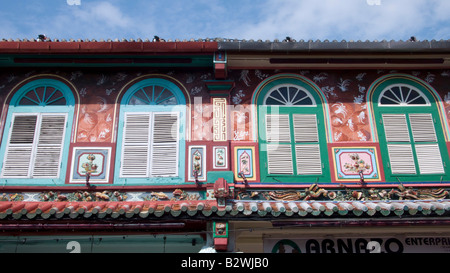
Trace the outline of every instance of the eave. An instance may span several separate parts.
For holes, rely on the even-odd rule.
[[[181,220],[217,220],[221,221],[244,220],[281,220],[285,219],[300,221],[322,220],[330,222],[338,222],[344,219],[354,218],[355,225],[359,218],[362,224],[370,219],[392,219],[407,218],[411,220],[417,219],[438,220],[450,220],[450,199],[437,200],[357,201],[323,201],[319,200],[309,201],[251,201],[229,200],[225,206],[221,206],[214,200],[155,201],[99,201],[85,202],[51,201],[36,202],[22,201],[6,201],[0,202],[0,230],[10,228],[9,224],[25,224],[42,223],[47,220],[55,222],[56,221],[79,220],[83,222],[110,221],[115,221],[123,223],[127,221],[145,221],[150,220],[159,221],[180,219]]]
[[[0,42],[0,67],[115,67],[209,67],[213,67],[213,54],[217,48],[217,43],[213,42],[24,42],[20,41],[16,42]]]
[[[431,54],[421,53],[414,54],[408,53],[348,53],[337,52],[335,53],[292,53],[288,54],[274,53],[261,54],[249,53],[228,53],[228,62],[227,64],[229,69],[387,69],[446,69],[450,68],[450,53]]]

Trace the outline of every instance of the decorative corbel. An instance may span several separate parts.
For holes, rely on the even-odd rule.
[[[227,250],[228,242],[228,222],[213,222],[213,228],[214,248],[218,251],[225,251]]]
[[[214,62],[215,78],[218,79],[225,79],[227,76],[227,56],[226,52],[220,51],[216,52],[215,51],[214,57],[213,64]]]

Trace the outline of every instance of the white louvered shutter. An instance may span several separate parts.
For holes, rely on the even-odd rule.
[[[41,116],[38,137],[35,150],[34,163],[32,174],[33,178],[47,178],[58,177],[61,163],[61,159],[66,125],[66,114],[42,114]]]
[[[410,144],[388,144],[388,150],[390,162],[391,170],[393,174],[415,174],[416,172],[413,153],[412,149]]]
[[[318,134],[317,119],[315,114],[309,115],[311,114],[294,114],[293,117],[294,138],[296,143],[303,142],[318,142]]]
[[[387,144],[390,163],[392,174],[416,174],[416,169],[414,159],[414,155],[412,149],[412,145],[408,143],[410,142],[409,131],[405,114],[384,114],[382,115]],[[388,142],[405,142],[405,144],[391,144]]]
[[[293,174],[293,170],[292,151],[290,144],[266,144],[267,149],[268,173],[271,174]]]
[[[440,174],[444,173],[444,168],[438,143],[425,144],[420,142],[437,142],[437,138],[434,126],[434,123],[432,115],[428,113],[429,114],[410,114],[409,116],[411,125],[412,133],[415,143],[416,156],[418,161],[419,171],[422,174]]]
[[[160,176],[164,177],[171,176],[178,176],[178,142],[179,138],[178,113],[154,113],[153,131],[152,134],[153,138],[151,152],[151,176]]]
[[[322,165],[320,153],[320,149],[319,144],[304,144],[298,145],[298,143],[309,143],[313,142],[318,143],[318,132],[317,119],[315,114],[293,114],[293,119],[294,137],[297,145],[295,146],[297,174],[301,175],[305,175],[322,174]]]
[[[385,132],[387,142],[409,142],[410,140],[408,126],[406,120],[406,116],[403,114],[383,114],[383,121]]]
[[[313,144],[309,145],[295,145],[296,152],[297,174],[301,175],[305,175],[322,174],[322,164],[320,156],[320,149],[319,144]]]
[[[267,114],[266,117],[266,134],[267,142],[291,142],[290,130],[290,126],[289,115],[285,114],[277,115],[279,114]]]
[[[293,170],[292,149],[290,144],[269,144],[265,147],[267,147],[268,174],[293,174]],[[267,141],[272,143],[277,142],[286,142],[290,143],[291,141],[290,122],[288,114],[267,114],[266,117],[266,133]]]
[[[4,162],[2,176],[5,177],[28,177],[30,168],[34,140],[38,115],[15,115],[13,119],[11,133],[8,144]]]
[[[444,173],[444,167],[442,162],[440,150],[438,144],[417,144],[415,145],[417,157],[418,160],[419,170],[421,174],[440,174]]]
[[[413,137],[415,142],[436,142],[437,140],[434,125],[433,119],[431,114],[410,114],[409,116],[412,132]]]
[[[126,113],[125,118],[123,138],[122,158],[121,165],[121,171],[120,173],[121,177],[148,177],[149,160],[150,126],[150,113]]]

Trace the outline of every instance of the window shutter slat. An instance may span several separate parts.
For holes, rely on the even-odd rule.
[[[178,113],[154,113],[153,140],[151,152],[151,176],[177,176],[178,172],[178,130]]]
[[[317,122],[316,115],[294,114],[293,117],[295,142],[318,142],[318,135]]]
[[[121,168],[121,177],[148,177],[148,168],[150,127],[150,113],[129,113],[125,115],[123,146]]]
[[[3,169],[3,177],[27,177],[29,172],[30,163],[31,159],[32,147],[9,146],[7,151],[6,158]]]
[[[291,145],[273,144],[267,144],[268,170],[268,174],[293,174],[293,169],[292,152]]]
[[[413,137],[415,142],[436,142],[437,140],[434,125],[433,119],[431,114],[410,114],[409,116],[410,120]]]
[[[32,144],[34,140],[34,136],[36,128],[37,119],[37,115],[16,115],[13,122],[11,135],[10,140],[10,144]]]
[[[407,144],[388,144],[388,151],[390,160],[390,164],[391,168],[393,174],[415,174],[416,172],[414,160],[411,145]]]
[[[9,141],[5,157],[2,176],[5,177],[28,177],[29,175],[30,164],[37,121],[37,115],[16,115],[14,117]]]
[[[289,115],[279,115],[271,114],[266,116],[266,132],[267,142],[291,142],[290,132],[290,128]]]
[[[421,174],[431,174],[444,173],[444,169],[438,144],[417,144],[415,147],[419,166],[419,170]]]
[[[318,144],[314,144],[312,145],[296,145],[295,148],[296,152],[297,168],[297,173],[302,175],[307,174],[305,175],[312,174],[322,174],[322,164],[320,156],[320,148]]]
[[[66,115],[42,115],[40,126],[39,135],[37,142],[36,152],[34,162],[33,173],[33,177],[58,177],[60,166],[66,120]]]
[[[401,114],[382,114],[383,121],[386,137],[387,142],[408,142],[410,141],[408,128],[405,115]]]

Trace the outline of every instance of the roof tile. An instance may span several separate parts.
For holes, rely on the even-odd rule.
[[[194,218],[200,212],[203,216],[234,217],[278,217],[283,216],[293,218],[319,217],[323,216],[339,218],[344,216],[371,217],[399,216],[404,215],[415,216],[432,215],[437,216],[450,215],[450,200],[393,201],[389,202],[371,201],[339,201],[292,201],[288,202],[276,201],[246,201],[238,200],[230,201],[226,208],[218,208],[217,203],[212,200],[193,201],[150,201],[128,202],[37,202],[15,201],[0,201],[0,219],[0,223],[9,219],[20,220],[43,219],[61,219],[68,218],[72,219],[101,218],[117,219],[121,217],[130,218],[146,218],[152,216],[159,218],[168,215],[179,217],[184,214]]]

